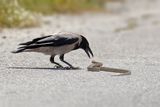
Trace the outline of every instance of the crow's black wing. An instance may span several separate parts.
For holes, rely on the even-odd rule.
[[[31,41],[23,43],[18,44],[20,45],[29,45],[33,44],[42,39],[52,36],[53,35],[49,35],[47,36],[36,38]]]
[[[25,46],[19,48],[23,48],[30,49],[42,47],[52,46],[55,47],[53,46],[57,47],[55,46],[59,47],[58,46],[68,45],[74,43],[78,41],[78,37],[72,37],[58,36],[49,36],[51,37],[41,39],[37,41],[32,44]]]
[[[40,40],[35,43],[38,44],[48,44],[49,46],[49,44],[53,46],[60,46],[74,43],[78,41],[78,37],[74,37],[60,36],[51,36],[51,37]]]

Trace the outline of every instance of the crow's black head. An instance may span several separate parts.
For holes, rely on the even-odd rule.
[[[94,56],[91,49],[90,48],[89,43],[85,37],[84,36],[80,36],[82,37],[82,41],[81,41],[79,49],[80,48],[81,48],[85,51],[89,58],[90,58],[90,53],[92,56],[93,57]]]

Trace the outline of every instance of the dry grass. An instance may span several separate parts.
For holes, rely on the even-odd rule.
[[[67,12],[71,13],[71,12],[73,13],[78,12],[89,11],[87,10],[92,11],[100,10],[102,9],[104,4],[106,0],[18,0],[22,6],[29,10],[36,12],[39,12],[45,14],[49,14],[57,12],[60,13],[69,13]]]
[[[19,5],[16,1],[17,0],[4,0],[0,1],[0,27],[27,27],[34,26],[38,25],[39,22],[38,21],[36,18],[36,15],[26,10]]]
[[[39,24],[39,21],[37,21],[37,15],[32,13],[48,14],[57,13],[77,13],[85,11],[96,11],[103,10],[104,5],[106,1],[116,1],[114,0],[0,0],[0,27],[26,27],[35,26]]]

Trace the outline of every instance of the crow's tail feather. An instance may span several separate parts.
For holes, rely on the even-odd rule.
[[[33,41],[28,41],[30,42],[21,43],[18,45],[29,45],[33,43]]]
[[[12,51],[12,53],[19,53],[24,51],[26,49],[24,48],[20,48],[15,51]]]

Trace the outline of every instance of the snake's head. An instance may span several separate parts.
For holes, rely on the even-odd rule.
[[[96,60],[92,60],[92,65],[93,63],[94,67],[102,67],[103,65],[103,63],[95,61]]]

